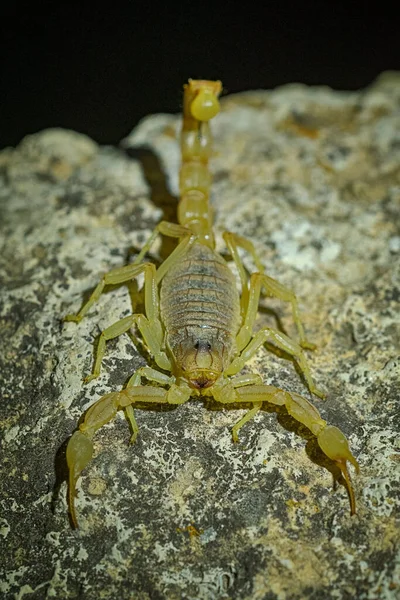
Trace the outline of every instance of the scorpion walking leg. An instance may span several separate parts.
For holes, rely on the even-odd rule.
[[[156,271],[155,266],[151,263],[143,263],[135,266],[137,275],[144,271],[145,277],[144,285],[145,307],[146,316],[137,314],[126,317],[118,321],[103,331],[100,335],[93,372],[94,373],[85,379],[86,383],[99,376],[102,361],[105,353],[106,341],[114,338],[128,331],[136,323],[150,352],[160,368],[167,369],[171,369],[171,365],[166,355],[162,350],[163,338],[163,332],[160,320],[159,309],[159,297],[156,279]]]
[[[253,408],[248,411],[239,421],[239,422],[234,425],[232,429],[232,437],[234,442],[238,444],[239,440],[238,433],[241,427],[250,420],[258,413],[262,406],[262,402],[254,403]]]
[[[232,437],[234,442],[237,443],[239,442],[238,432],[241,427],[250,420],[258,413],[262,406],[262,402],[254,403],[253,408],[248,411],[239,421],[239,422],[234,425],[232,429]],[[246,374],[231,378],[230,381],[231,385],[235,388],[242,387],[247,385],[262,384],[262,379],[260,375],[254,374]]]
[[[221,384],[215,388],[214,397],[217,402],[228,403],[241,402],[241,400],[234,389],[246,386],[262,385],[262,378],[257,374],[245,374],[243,375],[239,375],[230,379],[222,380]],[[255,416],[262,406],[262,402],[255,402],[253,406],[232,429],[232,438],[235,443],[239,442],[238,432],[241,427]]]
[[[186,250],[193,242],[195,238],[189,234],[187,229],[179,225],[162,222],[143,249],[145,254],[156,234],[160,232],[171,237],[185,236],[168,258],[157,271],[152,263],[144,263],[136,264],[137,260],[130,265],[111,271],[103,277],[102,281],[96,288],[88,302],[77,315],[67,315],[64,320],[74,320],[79,322],[87,312],[92,304],[99,298],[105,286],[110,283],[122,283],[136,277],[144,271],[145,277],[144,287],[145,295],[145,309],[146,315],[132,315],[118,321],[109,327],[100,334],[93,373],[85,379],[86,383],[98,377],[100,373],[101,364],[105,353],[106,342],[128,331],[136,323],[150,352],[161,369],[171,370],[171,363],[162,349],[163,335],[159,312],[159,301],[158,284],[168,269],[175,261],[179,260]]]
[[[159,225],[164,225],[160,232],[171,237],[177,237],[182,238],[180,242],[170,255],[163,262],[158,269],[156,275],[157,283],[160,283],[162,279],[170,268],[179,261],[196,240],[196,236],[187,228],[183,226],[165,222]]]
[[[281,332],[266,327],[258,331],[251,341],[238,357],[234,359],[231,364],[225,372],[226,375],[233,375],[239,372],[250,359],[266,342],[270,342],[282,350],[286,352],[295,358],[307,382],[310,391],[321,398],[324,398],[324,393],[317,388],[313,381],[308,363],[302,349],[297,343]],[[240,331],[238,337],[242,334]]]
[[[98,284],[88,300],[77,314],[69,314],[64,317],[64,321],[73,321],[79,323],[93,305],[100,297],[106,285],[115,285],[125,283],[129,281],[143,272],[145,265],[138,265],[132,262],[131,264],[113,269],[104,275]]]
[[[255,407],[259,407],[260,403],[266,401],[279,406],[284,406],[290,415],[305,426],[316,436],[318,444],[326,456],[332,460],[339,468],[345,480],[350,502],[351,514],[355,514],[356,508],[354,491],[346,463],[351,462],[358,474],[359,466],[357,461],[351,452],[348,442],[345,436],[337,427],[329,425],[321,417],[315,406],[303,397],[295,393],[290,393],[271,386],[263,385],[255,385],[237,389],[235,396],[231,399],[227,398],[221,401],[230,402],[251,402]]]
[[[179,386],[175,384],[175,377],[170,377],[149,367],[142,367],[131,377],[127,385],[127,389],[136,386],[140,386],[142,377],[144,377],[150,381],[154,381],[164,385],[168,385],[170,386],[167,392],[167,403],[175,405],[182,404],[189,400],[191,393],[190,388],[183,383]],[[139,430],[134,414],[134,410],[132,405],[125,406],[125,412],[126,416],[129,421],[132,430],[132,434],[130,439],[130,443],[134,443],[136,441]]]
[[[172,385],[170,390],[152,386],[131,386],[119,392],[112,392],[102,397],[88,409],[83,422],[69,440],[66,452],[67,463],[69,470],[69,491],[68,498],[71,517],[74,527],[78,527],[74,501],[76,483],[82,471],[92,459],[93,449],[92,439],[96,431],[114,418],[118,410],[130,407],[135,403],[157,403],[182,404],[187,401],[190,395],[186,389],[179,390],[178,386]],[[151,378],[152,373],[148,372],[145,376]]]
[[[134,261],[134,264],[140,263],[146,254],[150,249],[155,240],[159,234],[174,238],[184,238],[189,237],[192,233],[190,230],[183,226],[165,221],[161,221],[155,228],[147,241]]]
[[[228,248],[232,255],[239,272],[243,289],[242,296],[243,302],[242,307],[244,311],[249,301],[254,303],[255,307],[254,311],[257,312],[260,294],[263,288],[271,296],[275,297],[285,302],[290,302],[292,309],[292,315],[298,331],[300,347],[310,349],[315,349],[315,344],[313,344],[306,339],[303,326],[300,317],[297,299],[294,293],[288,288],[264,273],[264,268],[251,241],[230,232],[225,232],[223,236]],[[254,273],[250,282],[250,291],[247,287],[247,278],[244,266],[238,251],[239,246],[251,255],[259,273]]]
[[[149,367],[141,367],[132,375],[127,384],[126,388],[141,386],[142,377],[146,378],[149,381],[154,381],[162,385],[173,385],[176,379]],[[126,416],[129,421],[132,430],[132,434],[130,439],[130,443],[134,443],[136,441],[139,430],[134,414],[134,410],[131,404],[125,407],[125,412]]]
[[[131,264],[113,269],[104,275],[87,301],[77,314],[69,314],[64,317],[64,321],[72,321],[79,323],[93,305],[100,297],[104,289],[108,285],[116,285],[125,283],[138,276],[143,270],[143,265],[139,264],[143,257],[147,253],[155,239],[159,233],[170,237],[187,238],[188,243],[191,233],[188,229],[179,225],[162,221],[157,226],[137,257]],[[156,282],[160,281],[159,275]]]
[[[283,333],[267,327],[262,329],[251,339],[253,332],[254,323],[256,319],[261,288],[264,280],[266,276],[258,272],[252,274],[250,278],[249,294],[247,306],[244,307],[245,313],[244,318],[244,322],[236,338],[237,350],[242,353],[234,360],[225,372],[226,375],[233,375],[239,372],[250,358],[254,355],[263,344],[268,341],[272,343],[295,358],[306,380],[311,392],[323,399],[324,395],[314,384],[306,357],[300,345]]]

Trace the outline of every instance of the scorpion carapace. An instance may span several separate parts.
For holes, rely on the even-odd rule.
[[[119,410],[124,409],[133,431],[131,441],[135,441],[138,431],[133,408],[135,403],[182,404],[194,396],[211,396],[220,404],[247,403],[251,407],[233,428],[233,440],[237,442],[239,429],[257,413],[265,402],[284,407],[290,415],[314,433],[322,451],[338,465],[345,480],[350,500],[351,513],[355,514],[355,497],[347,466],[348,460],[358,472],[358,464],[351,452],[346,438],[340,430],[323,420],[314,405],[301,396],[263,383],[258,374],[239,374],[245,364],[267,342],[295,358],[312,394],[324,396],[314,384],[304,350],[314,346],[306,340],[294,292],[266,275],[252,243],[234,233],[224,232],[223,237],[236,265],[241,280],[241,292],[238,292],[234,276],[224,259],[216,252],[209,199],[211,180],[208,163],[211,154],[212,140],[209,122],[220,110],[218,98],[222,88],[220,81],[190,80],[184,87],[184,106],[181,139],[182,163],[180,174],[180,201],[178,209],[178,224],[161,221],[133,263],[113,270],[104,275],[87,302],[77,315],[68,315],[65,320],[79,322],[91,308],[107,285],[126,283],[142,273],[145,314],[133,314],[118,321],[103,331],[100,336],[93,372],[88,381],[99,375],[107,341],[136,327],[155,362],[155,367],[142,367],[134,373],[123,390],[105,395],[91,406],[67,445],[67,461],[69,469],[69,504],[73,525],[77,527],[74,499],[76,483],[82,471],[91,460],[93,451],[92,438],[97,429],[112,420]],[[280,331],[267,327],[253,332],[261,293],[280,299],[290,304],[299,339],[295,341]],[[153,263],[141,262],[159,234],[178,239],[176,248],[157,269]],[[239,253],[239,248],[249,252],[258,270],[248,277]],[[157,385],[143,385],[142,379]]]

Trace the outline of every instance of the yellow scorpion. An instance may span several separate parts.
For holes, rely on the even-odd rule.
[[[346,437],[338,428],[327,424],[313,404],[301,396],[263,383],[258,374],[239,374],[243,367],[265,343],[270,343],[295,358],[312,394],[323,397],[313,381],[303,349],[315,347],[306,340],[294,292],[265,274],[252,242],[234,233],[224,232],[223,238],[237,268],[241,284],[239,293],[234,275],[223,258],[216,250],[212,225],[212,213],[209,203],[211,180],[208,164],[212,147],[212,139],[209,122],[220,111],[219,98],[222,88],[220,81],[191,80],[184,86],[183,121],[181,140],[182,164],[180,174],[180,200],[178,208],[178,224],[161,221],[133,263],[110,271],[104,275],[87,302],[76,315],[67,315],[65,320],[79,322],[98,299],[107,285],[122,284],[144,274],[144,314],[132,314],[107,327],[100,335],[93,373],[86,381],[98,377],[107,341],[137,327],[158,369],[148,366],[140,368],[134,373],[123,390],[106,394],[90,407],[78,429],[69,440],[66,453],[69,475],[69,507],[73,525],[78,527],[74,503],[76,483],[82,471],[90,462],[93,452],[92,438],[98,429],[113,419],[119,410],[124,409],[133,431],[131,442],[135,441],[138,431],[133,408],[136,403],[181,405],[193,397],[211,396],[222,405],[247,403],[251,408],[232,429],[233,440],[237,442],[239,429],[255,416],[265,402],[284,407],[293,418],[311,430],[324,454],[337,464],[346,482],[350,501],[351,514],[355,514],[355,496],[347,466],[347,460],[359,471],[359,465],[350,450]],[[261,292],[290,304],[299,339],[295,341],[280,331],[267,327],[253,333]],[[157,270],[152,262],[141,262],[159,234],[178,239],[176,247]],[[249,253],[257,269],[249,278],[239,253],[239,248]],[[157,385],[142,385],[142,379]]]

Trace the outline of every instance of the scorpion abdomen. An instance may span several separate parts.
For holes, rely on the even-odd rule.
[[[175,356],[179,351],[180,346],[190,344],[199,351],[203,351],[209,346],[216,353],[220,347],[223,363],[228,363],[240,324],[240,299],[234,276],[223,258],[209,247],[200,243],[195,243],[187,252],[181,261],[171,268],[163,279],[160,294],[161,318],[168,336],[168,344]]]

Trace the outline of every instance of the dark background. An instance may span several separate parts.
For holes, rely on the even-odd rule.
[[[291,3],[265,1],[262,8],[249,1],[247,8],[233,2],[191,3],[167,1],[159,5],[131,1],[128,6],[120,3],[82,7],[60,2],[42,9],[33,2],[26,5],[14,1],[12,9],[0,9],[0,148],[18,143],[25,135],[47,127],[60,126],[86,133],[100,143],[118,143],[143,116],[152,112],[179,112],[182,84],[189,78],[221,79],[227,92],[259,88],[271,88],[288,82],[299,81],[310,84],[326,84],[337,89],[356,89],[366,86],[383,70],[400,68],[400,38],[398,20],[394,11],[377,3],[339,2]]]

